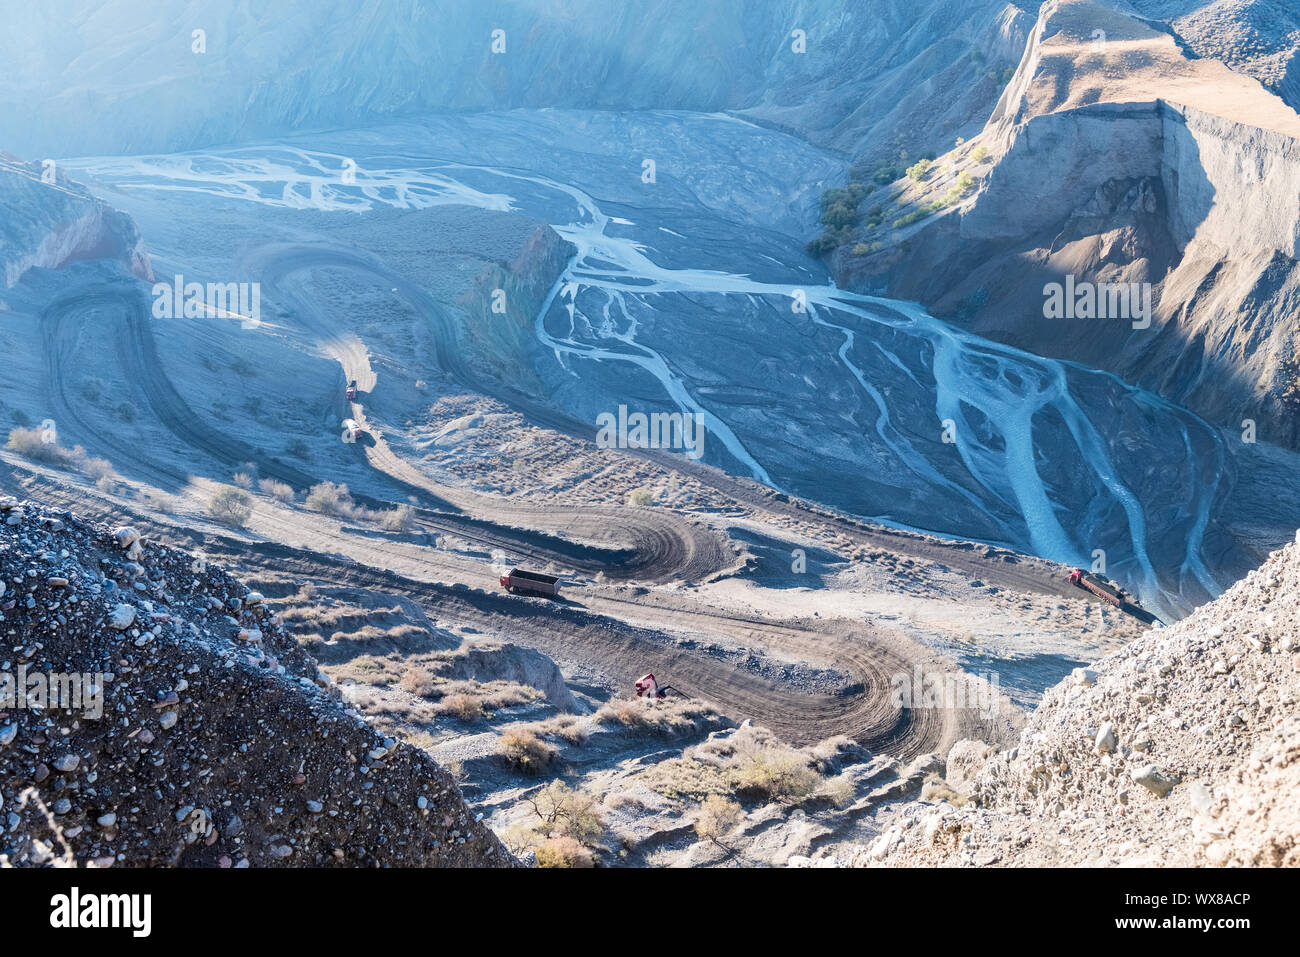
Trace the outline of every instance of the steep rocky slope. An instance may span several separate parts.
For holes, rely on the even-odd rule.
[[[0,259],[0,288],[12,286],[30,267],[59,268],[82,259],[117,259],[139,278],[153,279],[141,236],[131,217],[96,198],[84,187],[69,180],[56,166],[26,162],[0,151]]]
[[[0,500],[0,628],[6,637],[0,663],[0,864],[37,865],[59,860],[99,866],[506,866],[514,862],[495,837],[470,814],[450,776],[422,752],[379,734],[351,708],[258,596],[217,568],[182,552],[141,540],[133,530],[90,524],[32,503]],[[87,676],[79,698],[37,702],[31,681],[37,676]]]
[[[1121,651],[1051,688],[1024,728],[1018,745],[983,762],[986,749],[971,741],[955,747],[946,762],[951,801],[906,804],[881,815],[882,836],[852,859],[861,864],[1051,865],[1055,864],[1300,866],[1300,815],[1294,801],[1300,774],[1300,535],[1213,603],[1173,627],[1151,631]]]
[[[1253,418],[1259,439],[1293,445],[1300,441],[1293,401],[1285,397],[1295,378],[1300,235],[1300,116],[1259,83],[1213,60],[1189,58],[1172,35],[1133,17],[1089,0],[1053,0],[1045,5],[1019,68],[980,138],[938,158],[938,170],[898,193],[898,205],[832,257],[841,283],[919,300],[938,315],[969,324],[974,331],[1043,354],[1065,357],[1111,370],[1234,429]],[[1046,306],[1048,286],[1069,283],[1152,283],[1150,323],[1126,314],[1072,319],[1049,317]],[[937,207],[926,206],[963,174],[968,178]]]

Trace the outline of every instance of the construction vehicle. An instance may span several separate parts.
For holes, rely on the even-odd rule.
[[[546,597],[557,597],[559,593],[559,578],[552,576],[531,572],[516,568],[505,575],[500,576],[500,586],[512,593],[531,594]]]
[[[353,419],[349,418],[343,420],[341,424],[342,433],[341,437],[344,443],[350,444],[357,443],[365,433],[365,430]]]
[[[358,395],[357,380],[353,379],[348,384],[346,390],[346,399],[349,401],[355,401]]]
[[[1071,573],[1069,579],[1072,584],[1090,591],[1098,597],[1117,608],[1122,608],[1129,600],[1128,596],[1117,586],[1105,579],[1076,567]]]
[[[660,686],[652,673],[648,673],[636,681],[635,688],[637,697],[646,699],[651,701],[665,699],[670,692],[684,697],[680,692],[670,686]]]

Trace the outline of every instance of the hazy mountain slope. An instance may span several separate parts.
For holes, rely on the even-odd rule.
[[[339,0],[232,5],[221,0],[163,0],[142,20],[135,0],[57,0],[17,10],[0,42],[7,78],[0,96],[0,143],[25,156],[160,152],[282,134],[288,130],[353,126],[418,112],[546,107],[617,109],[743,110],[844,150],[860,152],[977,130],[997,97],[1001,75],[1020,53],[1035,3],[994,0],[881,0],[865,6],[833,0],[730,0],[611,4],[602,0],[443,0]],[[194,30],[204,30],[206,53],[194,53]],[[493,31],[504,30],[504,53],[493,53]],[[806,52],[797,54],[795,30],[806,35]]]
[[[868,230],[840,249],[832,261],[841,283],[920,300],[938,314],[965,322],[976,332],[1043,354],[1065,357],[1110,370],[1235,429],[1246,418],[1257,420],[1258,438],[1285,444],[1297,443],[1296,416],[1283,396],[1293,379],[1300,291],[1300,116],[1257,83],[1211,59],[1187,59],[1170,35],[1101,5],[1080,0],[1054,0],[1046,5],[1020,67],[979,140],[937,160],[948,171],[928,177],[937,185],[911,188],[875,231]],[[1077,281],[1154,283],[1150,328],[1134,328],[1128,318],[1046,319],[1045,286],[1069,275]],[[968,194],[914,226],[894,229],[885,223],[935,197],[961,170],[974,178]],[[990,151],[983,163],[973,150]]]

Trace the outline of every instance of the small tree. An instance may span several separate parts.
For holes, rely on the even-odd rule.
[[[600,839],[605,830],[605,823],[596,809],[596,800],[592,795],[573,789],[563,782],[557,780],[551,782],[533,797],[525,800],[532,808],[537,817],[537,829],[548,837],[558,836],[571,838],[586,846],[590,846]]]
[[[211,493],[208,504],[208,513],[216,521],[235,527],[243,527],[252,515],[252,507],[250,496],[244,491],[228,486],[220,486]]]

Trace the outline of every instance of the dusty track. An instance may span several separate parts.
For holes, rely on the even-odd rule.
[[[710,701],[734,718],[752,718],[796,744],[810,743],[846,733],[872,750],[905,758],[942,749],[964,736],[994,737],[977,712],[961,709],[908,709],[895,707],[890,700],[890,677],[896,674],[911,674],[915,664],[932,671],[947,670],[931,652],[901,637],[868,626],[828,623],[815,631],[793,623],[777,624],[742,617],[679,613],[696,629],[722,635],[740,633],[752,642],[756,637],[791,656],[826,662],[850,675],[845,694],[807,694],[687,647],[677,646],[660,631],[640,627],[576,606],[422,582],[372,568],[347,564],[275,545],[257,546],[251,551],[231,554],[232,563],[267,572],[290,573],[406,595],[421,603],[440,623],[455,622],[510,634],[518,642],[535,647],[562,663],[576,662],[619,680],[639,668],[673,676],[673,685],[688,695]]]
[[[798,745],[846,733],[872,750],[905,759],[945,748],[964,736],[999,739],[1008,727],[1004,720],[991,724],[975,711],[963,709],[904,709],[890,703],[890,677],[910,673],[918,665],[927,672],[952,672],[954,666],[906,638],[883,629],[841,621],[770,621],[698,607],[664,609],[590,589],[578,597],[592,606],[531,599],[434,582],[274,542],[249,542],[227,535],[203,535],[188,528],[156,524],[138,513],[129,520],[149,535],[179,547],[203,550],[208,559],[228,565],[235,574],[343,585],[410,597],[443,627],[460,626],[506,635],[563,663],[579,664],[618,684],[639,667],[673,675],[673,684],[686,694],[712,702],[734,719],[751,718]],[[779,650],[781,655],[831,667],[847,676],[839,693],[810,693],[690,646],[700,636],[732,639],[750,648]],[[40,499],[110,523],[125,519],[120,506],[97,503],[47,482],[40,482]],[[638,626],[611,616],[621,603],[641,617],[662,618],[663,629]],[[31,494],[31,489],[14,487],[10,491]]]

